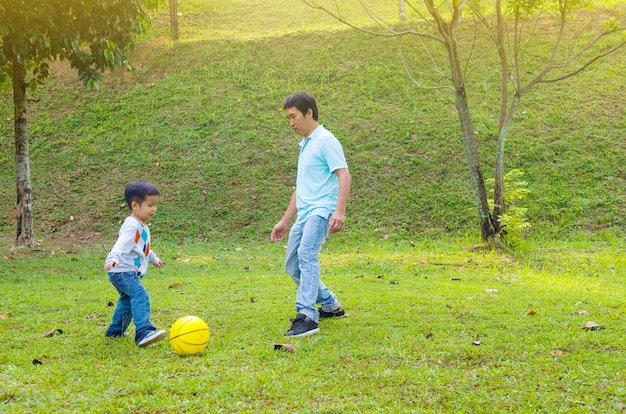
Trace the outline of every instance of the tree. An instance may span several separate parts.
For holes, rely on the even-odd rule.
[[[0,4],[0,84],[10,84],[13,88],[15,135],[15,158],[17,193],[17,227],[15,245],[36,245],[33,229],[33,222],[26,108],[26,89],[34,90],[49,74],[49,62],[56,59],[69,61],[72,68],[76,69],[81,80],[88,89],[98,89],[101,78],[100,73],[120,65],[132,70],[125,53],[133,49],[136,36],[143,33],[148,22],[147,11],[157,6],[158,0],[3,0]]]
[[[574,18],[576,10],[592,8],[589,0],[495,0],[491,3],[475,0],[453,0],[438,2],[426,0],[418,8],[417,1],[400,0],[400,8],[408,6],[415,16],[414,20],[402,25],[392,25],[375,15],[362,0],[357,2],[381,30],[357,27],[344,18],[337,2],[328,0],[332,7],[324,5],[325,0],[302,0],[310,6],[323,11],[349,26],[375,35],[399,38],[409,36],[415,37],[424,48],[427,56],[433,57],[428,45],[434,43],[445,49],[448,68],[447,79],[454,94],[470,175],[483,240],[500,247],[501,236],[507,232],[501,225],[501,219],[506,212],[504,180],[505,174],[505,143],[510,126],[519,107],[522,96],[540,83],[555,82],[574,76],[603,57],[620,50],[626,43],[624,32],[624,16],[614,9],[603,8],[587,13],[592,18],[585,22]],[[490,209],[468,97],[468,76],[473,64],[481,64],[475,59],[479,32],[482,27],[494,46],[488,50],[496,52],[500,63],[499,72],[500,106],[498,110],[497,140],[494,173],[494,189],[493,210]],[[541,57],[539,65],[529,65],[524,53],[533,50],[529,46],[539,38],[537,28],[552,19],[556,21],[556,31],[547,38],[551,43],[548,54]],[[469,26],[474,36],[469,42],[461,41],[461,27]],[[411,80],[420,85],[420,81],[411,76]]]

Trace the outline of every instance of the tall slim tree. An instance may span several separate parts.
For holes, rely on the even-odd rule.
[[[88,89],[97,89],[101,80],[101,72],[120,66],[132,68],[127,60],[127,53],[132,50],[137,36],[143,33],[148,23],[148,11],[156,7],[160,0],[1,0],[0,5],[0,84],[7,83],[12,84],[13,91],[15,132],[15,159],[17,194],[17,227],[15,244],[31,246],[37,244],[34,236],[27,121],[27,91],[35,89],[49,74],[49,62],[53,60],[67,60],[77,72],[80,79]]]
[[[310,6],[323,11],[349,26],[375,35],[398,38],[413,37],[425,48],[424,56],[432,60],[439,74],[445,73],[436,61],[432,48],[442,47],[447,57],[447,82],[454,95],[469,169],[473,193],[478,213],[482,238],[499,246],[502,229],[499,219],[506,213],[504,180],[505,174],[505,144],[510,126],[518,109],[523,95],[540,83],[554,82],[574,76],[600,59],[623,48],[626,44],[624,12],[614,8],[598,8],[591,10],[592,1],[584,0],[465,0],[434,1],[430,0],[399,0],[411,12],[412,18],[405,23],[394,25],[375,15],[363,0],[355,0],[381,30],[358,27],[347,20],[340,8],[347,5],[331,0],[302,0]],[[490,211],[468,95],[468,73],[477,65],[486,64],[487,60],[480,60],[486,52],[497,53],[500,74],[496,90],[500,91],[500,105],[493,113],[499,113],[498,124],[495,128],[497,139],[494,173],[494,189],[493,210]],[[478,52],[477,37],[467,41],[468,33],[486,34],[494,47]],[[550,36],[540,39],[540,25],[555,22]],[[551,40],[551,47],[533,48],[533,42]],[[576,10],[586,9],[585,16],[590,16],[589,20],[575,19]],[[542,50],[549,50],[545,55],[528,60],[524,52],[540,54]],[[420,80],[411,75],[412,69],[407,67],[406,71],[415,83],[421,84]],[[462,34],[464,26],[470,28]],[[539,63],[527,64],[532,60]]]

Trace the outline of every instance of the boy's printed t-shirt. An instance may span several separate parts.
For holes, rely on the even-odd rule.
[[[159,258],[156,255],[150,248],[150,232],[148,226],[132,216],[126,218],[119,231],[117,240],[111,251],[107,256],[105,262],[112,260],[116,262],[117,266],[111,269],[111,272],[121,273],[128,272],[136,272],[141,276],[145,275],[148,267],[149,262],[155,264],[159,262]]]

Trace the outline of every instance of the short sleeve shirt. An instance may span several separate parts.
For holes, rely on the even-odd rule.
[[[328,218],[332,215],[336,208],[338,197],[338,188],[339,180],[334,171],[339,169],[348,167],[341,144],[335,136],[320,124],[310,136],[300,141],[300,152],[299,156],[296,189],[297,223],[301,223],[307,220],[311,215],[317,215]]]

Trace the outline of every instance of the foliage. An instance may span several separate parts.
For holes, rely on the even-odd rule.
[[[527,182],[522,180],[524,172],[518,169],[514,169],[505,174],[504,179],[504,184],[506,190],[504,200],[507,207],[505,213],[498,217],[503,232],[502,237],[505,243],[512,247],[519,246],[525,236],[532,227],[528,220],[527,213],[528,209],[523,203],[530,191],[527,187]],[[494,179],[488,179],[486,183],[493,185]],[[490,199],[490,209],[493,209],[493,203]]]
[[[102,267],[104,254],[110,246],[64,251],[45,245],[28,252],[2,248],[3,289],[0,293],[1,313],[12,313],[0,322],[4,346],[0,358],[0,398],[4,412],[44,414],[52,410],[66,413],[155,412],[322,412],[620,412],[626,403],[625,350],[621,306],[626,289],[623,243],[561,243],[530,247],[524,260],[516,262],[492,252],[467,250],[468,241],[408,242],[331,238],[321,256],[325,280],[339,296],[348,314],[346,318],[321,322],[319,335],[287,341],[283,335],[293,314],[294,285],[282,268],[284,250],[279,243],[210,243],[183,247],[154,240],[154,247],[166,264],[162,269],[151,268],[143,281],[151,296],[153,323],[168,330],[177,318],[191,313],[207,321],[211,335],[207,350],[193,357],[178,357],[165,341],[141,350],[134,345],[133,336],[115,340],[103,337],[117,296]],[[274,343],[292,343],[296,352],[274,351]],[[591,320],[605,327],[592,331],[582,329]]]
[[[146,27],[148,9],[156,7],[158,0],[5,0],[0,6],[0,85],[11,78],[11,63],[15,61],[29,65],[33,75],[28,84],[33,88],[50,74],[48,62],[57,59],[69,61],[72,67],[78,71],[81,80],[89,89],[98,88],[101,77],[99,72],[120,65],[131,68],[126,58],[127,48],[132,48],[137,35],[144,33]]]

